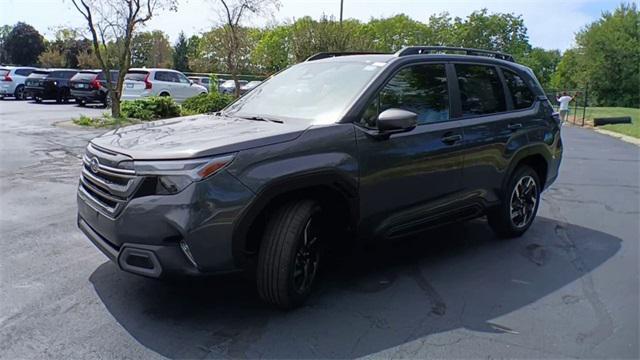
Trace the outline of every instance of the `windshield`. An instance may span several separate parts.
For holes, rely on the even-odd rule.
[[[273,77],[225,109],[225,113],[240,117],[258,116],[283,120],[290,119],[300,119],[312,121],[318,123],[329,123],[337,121],[358,94],[374,77],[382,68],[381,66],[358,62],[332,62],[306,62],[294,66]]]

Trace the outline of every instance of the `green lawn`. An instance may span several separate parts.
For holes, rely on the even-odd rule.
[[[621,124],[600,126],[597,128],[600,128],[612,131],[637,138],[640,138],[640,109],[617,107],[589,107],[586,109],[585,124],[593,125],[593,119],[601,117],[616,117],[629,116],[633,119],[631,124]],[[576,114],[576,123],[580,124],[584,108],[578,107]],[[571,107],[571,112],[568,118],[569,122],[573,122],[573,115],[574,109]]]

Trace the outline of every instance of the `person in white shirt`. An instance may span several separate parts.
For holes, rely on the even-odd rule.
[[[567,94],[567,92],[563,92],[561,96],[557,96],[557,100],[560,104],[559,111],[562,123],[563,125],[566,120],[567,120],[569,112],[569,103],[577,97],[577,94],[572,97]]]

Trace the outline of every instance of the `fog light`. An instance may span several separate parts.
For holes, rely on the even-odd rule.
[[[192,264],[194,267],[198,268],[198,266],[194,259],[190,250],[187,244],[184,240],[181,240],[179,244],[181,249],[187,258]]]

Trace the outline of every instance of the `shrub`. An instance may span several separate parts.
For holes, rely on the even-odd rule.
[[[120,126],[125,126],[137,123],[138,122],[132,119],[122,118],[117,119],[112,117],[107,113],[106,113],[101,116],[92,118],[85,115],[80,115],[80,117],[72,119],[73,123],[79,126],[87,127],[100,128],[114,128]]]
[[[231,96],[220,94],[216,92],[205,94],[201,94],[186,100],[182,105],[182,114],[187,115],[216,112],[220,110],[229,104],[233,99]]]
[[[121,112],[124,117],[138,119],[147,121],[150,120],[161,119],[180,116],[180,106],[175,103],[171,97],[148,97],[132,101],[124,101],[121,105]]]

